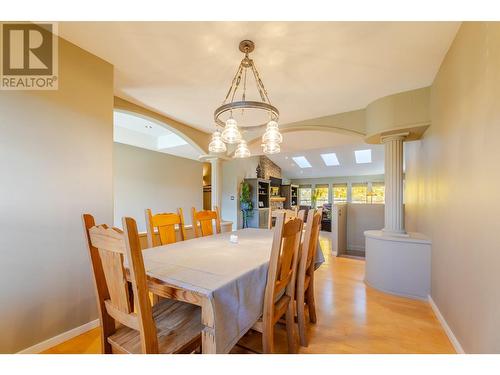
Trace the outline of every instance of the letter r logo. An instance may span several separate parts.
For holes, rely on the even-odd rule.
[[[2,25],[2,57],[3,75],[38,75],[40,76],[53,74],[53,45],[52,24],[31,24],[31,23],[17,24],[7,23]]]

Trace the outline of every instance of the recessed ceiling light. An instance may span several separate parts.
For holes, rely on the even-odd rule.
[[[338,157],[337,159],[336,153],[329,153],[327,154],[321,154],[321,156],[326,166],[338,166],[339,164]]]
[[[371,153],[371,149],[366,149],[368,150],[356,150],[355,153],[356,162],[357,164],[370,163],[372,162]]]
[[[312,166],[306,158],[307,157],[302,156],[298,156],[296,157],[292,157],[292,158],[297,165],[301,168],[311,168]]]

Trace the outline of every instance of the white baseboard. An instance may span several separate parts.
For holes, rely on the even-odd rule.
[[[429,305],[430,303],[431,307],[437,318],[444,330],[451,342],[454,348],[458,354],[465,354],[465,352],[462,347],[460,343],[447,323],[437,306],[430,295],[428,297]]]
[[[80,326],[48,339],[18,352],[17,354],[35,354],[39,353],[68,340],[79,335],[84,333],[99,326],[99,319],[95,320]]]

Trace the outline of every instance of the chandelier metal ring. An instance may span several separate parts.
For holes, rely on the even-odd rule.
[[[277,108],[272,105],[265,102],[249,101],[236,101],[229,103],[225,104],[217,108],[214,112],[214,119],[217,124],[224,127],[225,123],[220,117],[223,114],[234,110],[243,109],[255,109],[267,111],[270,115],[270,119],[276,121],[279,119],[279,112]],[[259,128],[264,126],[268,123],[266,121],[265,123],[256,125],[248,126],[244,128],[251,129]]]

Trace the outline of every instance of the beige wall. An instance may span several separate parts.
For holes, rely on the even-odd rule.
[[[500,238],[498,233],[500,226],[500,201],[497,196],[500,183],[500,23],[473,23],[465,22],[462,26],[444,60],[431,89],[431,114],[432,124],[421,141],[407,145],[406,160],[406,213],[407,229],[424,233],[432,238],[432,297],[450,327],[466,352],[500,352]]]
[[[114,220],[115,226],[121,227],[121,217],[130,216],[136,219],[139,231],[146,231],[144,213],[145,208],[151,208],[153,212],[175,212],[179,206],[183,209],[186,224],[191,224],[191,206],[201,211],[203,204],[203,163],[162,153],[126,145],[115,143],[113,149],[114,153],[113,168],[114,198]]]
[[[0,187],[0,333],[0,353],[13,353],[96,319],[97,315],[90,263],[82,231],[81,213],[88,212],[94,214],[98,222],[112,222],[113,215],[112,198],[113,69],[111,65],[63,40],[59,42],[59,91],[0,91],[0,169],[2,176]]]
[[[357,204],[347,203],[347,250],[354,250],[365,251],[365,240],[364,231],[369,230],[381,230],[384,226],[384,204]]]

